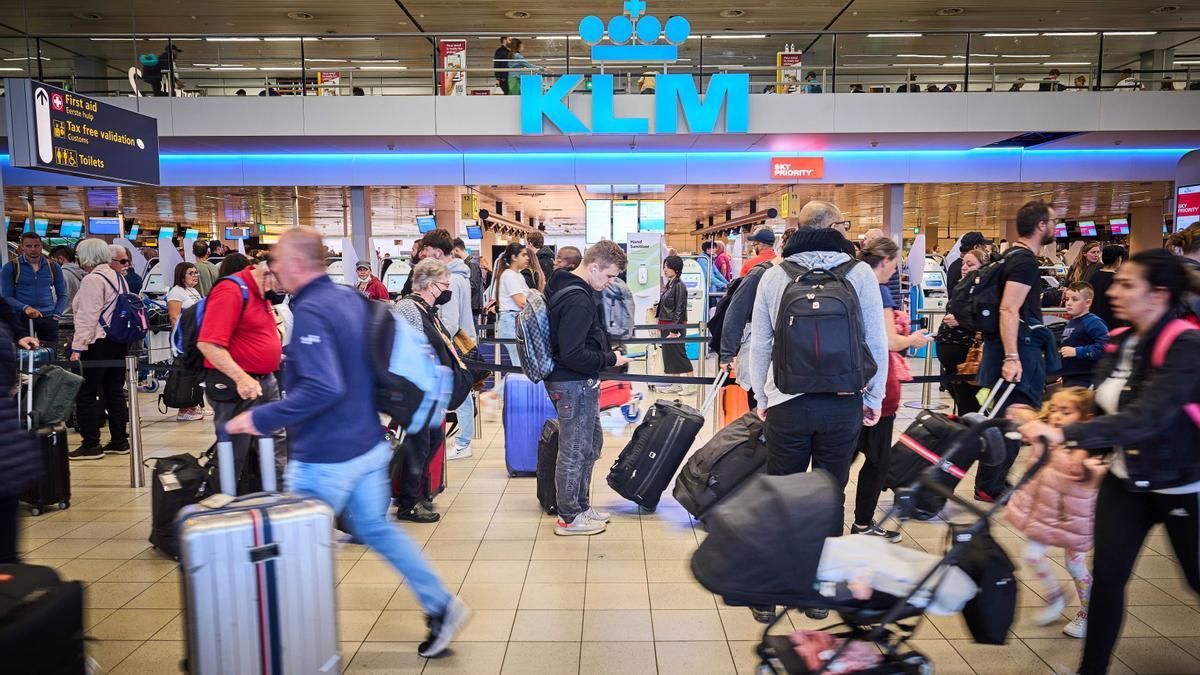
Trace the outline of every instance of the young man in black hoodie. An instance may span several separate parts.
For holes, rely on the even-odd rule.
[[[626,268],[626,254],[613,242],[604,239],[587,250],[580,265],[572,272],[556,270],[548,286],[550,332],[555,368],[544,383],[555,406],[560,424],[559,447],[555,479],[559,518],[555,530],[556,535],[591,535],[604,531],[610,516],[591,507],[589,497],[593,466],[600,457],[603,437],[599,422],[599,375],[601,370],[628,363],[629,359],[610,349],[601,306],[596,297]]]

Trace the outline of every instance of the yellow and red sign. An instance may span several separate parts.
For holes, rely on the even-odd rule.
[[[781,158],[772,158],[771,167],[771,180],[807,180],[824,178],[824,157],[809,157]]]

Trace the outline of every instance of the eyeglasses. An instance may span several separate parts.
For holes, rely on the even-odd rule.
[[[835,228],[839,227],[848,233],[851,229],[851,220],[843,220],[834,222],[830,226],[831,228]]]
[[[193,270],[186,272],[186,276],[198,276],[198,271],[194,270]]]
[[[127,258],[125,259],[113,259],[112,262],[125,266],[129,265],[131,261]]]

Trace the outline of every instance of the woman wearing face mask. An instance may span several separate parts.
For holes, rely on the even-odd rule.
[[[1131,329],[1114,331],[1094,374],[1097,417],[1059,429],[1040,421],[1027,422],[1019,430],[1029,443],[1044,438],[1050,445],[1065,443],[1066,450],[1077,450],[1079,455],[1109,455],[1111,462],[1109,473],[1102,479],[1095,509],[1094,582],[1080,674],[1106,673],[1125,613],[1125,588],[1149,529],[1162,523],[1189,587],[1200,594],[1200,432],[1200,331],[1173,316],[1185,293],[1200,291],[1200,278],[1171,253],[1160,249],[1140,252],[1119,268],[1108,294],[1115,316],[1130,323]]]
[[[968,354],[979,338],[976,333],[962,328],[953,314],[946,314],[937,335],[937,355],[941,365],[943,377],[956,375],[967,360]],[[955,381],[944,384],[945,388],[951,395],[955,403],[956,414],[961,415],[978,411],[979,404],[976,398],[979,388],[976,384],[964,381]],[[988,256],[981,248],[967,252],[962,258],[962,275],[964,276],[982,267]],[[952,295],[955,289],[952,287],[950,291]]]
[[[356,264],[356,270],[358,281],[356,287],[359,292],[370,299],[386,301],[390,301],[390,297],[385,286],[380,279],[373,275],[371,271],[370,263],[365,261],[361,261]]]
[[[1078,282],[1090,283],[1093,276],[1101,267],[1102,248],[1100,242],[1092,241],[1084,245],[1079,256],[1068,272],[1066,285]]]
[[[443,262],[431,258],[419,262],[411,273],[413,293],[402,298],[395,304],[395,311],[410,325],[424,334],[443,365],[452,369],[459,367],[448,335],[437,316],[435,308],[451,300],[449,271]],[[405,436],[403,474],[395,494],[398,519],[422,523],[436,522],[441,516],[432,510],[432,495],[425,492],[421,483],[426,467],[444,440],[441,426]],[[462,400],[454,401],[453,396],[448,409],[456,409]]]

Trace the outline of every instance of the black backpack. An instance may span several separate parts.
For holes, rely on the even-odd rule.
[[[846,276],[858,261],[851,260],[831,269],[808,269],[789,261],[782,262],[782,268],[791,280],[783,293],[776,323],[772,358],[775,386],[785,394],[861,392],[876,372],[877,366],[866,343],[864,323],[857,293]]]
[[[1003,294],[1003,267],[1011,252],[1017,249],[1011,249],[998,260],[987,264],[963,277],[956,285],[947,304],[947,313],[953,315],[961,327],[972,332],[979,332],[985,335],[995,335],[999,333],[999,324],[1000,304]]]
[[[978,586],[979,592],[963,607],[962,616],[974,641],[980,644],[1002,645],[1006,643],[1009,629],[1014,621],[1018,589],[1014,566],[1002,547],[994,540],[987,528],[972,537],[956,563]],[[964,527],[951,524],[950,536],[955,541],[963,535]]]
[[[181,313],[171,333],[171,341],[172,349],[176,356],[175,364],[194,371],[203,370],[205,358],[198,348],[198,336],[205,316],[207,301],[211,296],[212,288],[209,294]],[[249,289],[244,280],[236,276],[225,276],[215,281],[213,287],[223,281],[229,280],[237,284],[241,289],[242,302],[239,314],[245,311],[249,298]]]
[[[725,314],[737,290],[741,287],[744,280],[749,276],[750,272],[733,280],[728,286],[725,294],[720,301],[706,325],[710,334],[709,349],[714,353],[719,353],[720,351]],[[757,265],[752,269],[767,268],[773,265],[773,261],[767,261]]]

